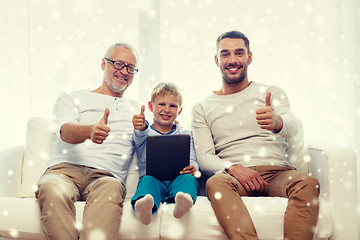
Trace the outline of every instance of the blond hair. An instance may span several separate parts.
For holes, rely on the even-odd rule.
[[[166,93],[174,95],[178,98],[179,105],[181,108],[182,104],[182,94],[180,90],[175,84],[171,83],[160,82],[162,83],[158,83],[153,89],[151,95],[151,102],[153,103],[158,96],[166,94]]]

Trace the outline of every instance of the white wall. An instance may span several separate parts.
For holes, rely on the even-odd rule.
[[[276,1],[212,0],[192,1],[188,0],[166,1],[153,0],[123,1],[110,0],[105,3],[94,0],[66,1],[54,0],[0,0],[0,100],[2,116],[1,132],[5,136],[0,141],[0,148],[23,142],[27,118],[37,115],[51,116],[52,106],[57,95],[66,89],[95,88],[101,83],[100,61],[107,46],[118,41],[129,42],[139,49],[141,57],[140,72],[126,94],[145,103],[154,84],[160,81],[173,81],[183,88],[185,107],[180,119],[185,127],[190,127],[190,111],[193,104],[220,87],[220,75],[214,62],[215,40],[223,32],[234,29],[242,30],[250,39],[254,60],[249,69],[250,80],[279,85],[285,89],[292,103],[292,110],[304,122],[306,141],[328,141],[360,148],[360,124],[360,81],[359,77],[360,53],[360,9],[357,0],[345,1],[330,0]]]
[[[52,105],[57,95],[66,89],[95,88],[101,83],[100,61],[108,45],[119,40],[129,42],[141,51],[140,72],[127,94],[145,103],[148,99],[149,92],[154,83],[161,81],[172,81],[178,84],[184,91],[185,108],[181,118],[183,125],[190,127],[190,111],[193,104],[220,87],[220,75],[214,62],[215,40],[223,32],[234,29],[242,30],[250,39],[254,60],[249,69],[250,80],[279,85],[285,89],[292,103],[293,110],[299,118],[303,119],[306,141],[326,141],[353,146],[359,149],[359,130],[358,123],[360,116],[359,78],[360,48],[358,43],[360,26],[360,10],[358,1],[317,0],[291,1],[260,1],[254,2],[237,0],[169,1],[148,0],[130,1],[109,1],[105,4],[94,0],[84,1],[1,0],[0,5],[0,47],[1,112],[3,113],[1,131],[7,137],[1,139],[0,147],[22,142],[26,121],[30,117],[36,115],[51,116]]]
[[[348,1],[326,0],[280,1],[210,0],[194,1],[186,0],[168,1],[150,0],[126,1],[66,0],[0,0],[0,93],[2,118],[1,131],[7,137],[0,140],[0,148],[23,142],[26,122],[29,117],[36,115],[51,116],[52,106],[57,95],[66,89],[95,88],[100,84],[102,75],[100,61],[107,46],[117,41],[129,42],[141,51],[140,71],[127,94],[145,103],[154,84],[160,81],[174,81],[184,90],[185,110],[180,116],[183,125],[190,128],[190,111],[193,104],[220,87],[220,75],[214,62],[215,40],[223,32],[234,29],[242,30],[250,39],[254,60],[249,69],[250,80],[279,85],[285,89],[292,103],[292,110],[304,122],[306,141],[329,141],[356,147],[360,146],[358,121],[360,117],[359,77],[360,51],[359,45],[360,15],[359,3],[355,0]]]
[[[139,38],[138,25],[138,1],[127,1],[107,0],[105,5],[101,1],[91,0],[0,0],[0,102],[1,118],[0,131],[2,135],[0,139],[0,148],[24,143],[25,137],[26,122],[30,117],[38,115],[51,118],[52,108],[56,98],[62,91],[83,88],[96,88],[101,84],[102,80],[101,60],[108,46],[116,42],[128,42],[138,49]],[[139,98],[139,83],[136,76],[133,85],[127,94]]]
[[[250,43],[254,58],[249,68],[249,80],[279,85],[285,89],[292,103],[292,108],[295,113],[304,123],[306,140],[311,141],[329,141],[353,146],[355,138],[354,129],[355,102],[360,98],[359,94],[355,95],[355,88],[359,89],[359,54],[360,49],[355,40],[355,32],[360,30],[359,17],[359,8],[354,8],[355,1],[311,1],[238,1],[227,0],[223,1],[172,1],[161,6],[161,46],[162,80],[178,82],[185,91],[186,111],[190,108],[194,101],[200,100],[212,90],[220,88],[220,74],[214,62],[215,46],[215,40],[223,32],[235,29],[242,31],[250,38]]]

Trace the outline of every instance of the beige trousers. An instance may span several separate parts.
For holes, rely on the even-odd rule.
[[[80,240],[91,239],[113,240],[117,239],[123,208],[123,202],[126,192],[124,184],[113,176],[110,172],[84,166],[65,163],[60,163],[49,168],[40,179],[38,185],[38,189],[35,194],[39,204],[41,215],[41,223],[43,231],[47,239],[52,240],[74,240],[78,239],[79,234],[76,227],[81,229]],[[82,223],[76,223],[76,212],[74,202],[79,200],[86,201]]]
[[[225,233],[230,240],[253,240],[258,239],[256,231],[248,211],[241,198],[243,196],[271,196],[284,197],[288,198],[288,202],[285,214],[284,225],[284,240],[312,240],[318,216],[318,209],[319,184],[317,179],[295,169],[290,167],[268,166],[250,167],[257,171],[263,179],[269,183],[269,186],[265,188],[262,192],[247,192],[237,179],[226,173],[217,174],[208,179],[206,186],[206,191],[217,218]]]

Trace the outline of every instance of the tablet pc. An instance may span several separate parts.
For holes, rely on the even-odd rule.
[[[184,168],[190,164],[190,135],[186,134],[180,134],[176,135],[168,135],[148,136],[146,144],[146,175],[150,175],[156,178],[161,181],[174,180],[180,173]]]

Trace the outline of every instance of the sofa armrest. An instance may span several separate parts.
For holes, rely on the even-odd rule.
[[[18,146],[0,151],[0,197],[20,197],[21,186],[22,166],[23,164],[24,146]]]
[[[357,180],[356,157],[354,149],[347,147],[328,145],[313,144],[308,146],[311,161],[309,163],[310,174],[318,179],[320,183],[320,201],[324,200],[325,206],[329,208],[331,214],[333,230],[331,237],[332,240],[352,239],[358,239],[358,231],[357,192]]]

